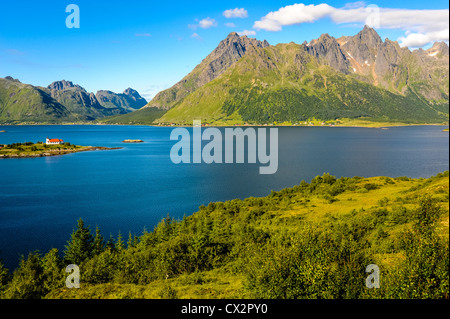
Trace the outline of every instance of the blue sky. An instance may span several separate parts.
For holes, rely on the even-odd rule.
[[[249,1],[245,0],[221,2],[213,1],[157,1],[131,0],[127,1],[45,0],[40,1],[18,0],[14,1],[0,0],[0,77],[12,76],[32,85],[46,86],[56,80],[70,80],[92,92],[105,89],[119,93],[129,87],[136,89],[148,100],[161,90],[170,87],[191,71],[204,58],[232,31],[248,33],[252,37],[262,40],[266,39],[271,44],[310,41],[325,33],[337,37],[356,34],[364,25],[364,12],[371,3],[377,5],[382,13],[382,23],[374,27],[383,39],[399,40],[404,45],[428,48],[433,41],[448,40],[448,16],[448,1],[396,1],[394,6],[391,1],[362,2],[340,1]],[[66,7],[72,3],[78,5],[80,12],[80,28],[66,28]]]

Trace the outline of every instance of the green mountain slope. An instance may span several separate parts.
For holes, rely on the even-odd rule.
[[[104,118],[99,120],[99,122],[107,124],[122,124],[126,125],[143,124],[152,124],[160,118],[166,113],[166,110],[154,107],[145,107],[134,112],[122,115],[112,116]]]
[[[147,107],[151,107],[166,111],[155,123],[164,124],[170,123],[189,124],[194,119],[200,119],[204,122],[218,125],[251,123],[258,124],[281,122],[303,123],[309,119],[330,120],[341,118],[363,119],[377,122],[436,123],[448,122],[449,106],[449,49],[446,43],[436,43],[428,50],[421,49],[412,51],[399,45],[396,41],[382,40],[375,30],[366,26],[356,36],[347,36],[336,39],[326,34],[311,42],[300,45],[292,43],[270,46],[266,41],[262,42],[232,33],[186,77],[171,88],[161,92],[143,108],[132,115],[133,123],[150,124]],[[130,115],[122,119],[118,116],[113,119],[118,123],[130,123]]]
[[[0,122],[9,124],[28,123],[38,123],[42,122],[51,123],[57,123],[63,120],[75,120],[70,111],[63,105],[59,103],[46,92],[31,85],[21,83],[17,80],[8,77],[6,78],[0,78]]]
[[[314,118],[325,120],[332,120],[343,117],[350,118],[366,117],[374,120],[422,123],[427,122],[440,122],[448,120],[448,97],[433,104],[415,92],[412,87],[407,87],[402,94],[360,80],[351,74],[347,75],[324,64],[306,51],[304,45],[291,43],[257,49],[243,57],[220,76],[197,90],[176,104],[157,122],[192,123],[192,119],[200,119],[206,123],[233,121],[240,121],[258,124],[289,121],[295,123]]]
[[[46,123],[91,122],[108,116],[112,116],[120,114],[126,114],[142,107],[147,104],[146,100],[141,97],[138,92],[129,88],[119,95],[110,91],[98,91],[96,95],[87,91],[82,87],[71,82],[63,80],[54,82],[47,87],[41,87],[24,84],[17,80],[10,77],[0,78],[0,123]],[[163,113],[158,111],[159,118]]]
[[[200,87],[214,79],[221,74],[248,52],[252,52],[254,49],[269,46],[268,41],[260,41],[246,37],[239,37],[237,33],[231,32],[227,38],[220,42],[217,48],[202,61],[199,65],[195,67],[193,71],[172,87],[157,94],[147,106],[150,107],[156,107],[164,109],[168,109]]]

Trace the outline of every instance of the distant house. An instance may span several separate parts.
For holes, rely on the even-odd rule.
[[[65,144],[63,143],[65,142],[61,139],[49,139],[47,136],[46,140],[46,144],[51,145]]]

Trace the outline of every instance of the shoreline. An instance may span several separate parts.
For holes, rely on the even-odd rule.
[[[285,125],[259,124],[255,124],[215,125],[211,124],[205,125],[202,124],[202,127],[213,127],[217,128],[224,127],[288,127],[323,127],[336,128],[343,127],[347,128],[351,127],[356,128],[377,128],[379,129],[393,127],[418,126],[449,126],[445,123],[429,123],[417,124],[395,123],[390,124],[388,123],[373,123],[373,125],[344,124],[338,125]],[[50,124],[40,123],[38,124],[0,124],[0,126],[137,126],[160,127],[192,127],[192,125],[168,125],[146,124],[110,124],[88,123],[70,123]]]
[[[89,151],[106,150],[112,150],[123,149],[120,147],[111,148],[105,147],[101,147],[87,146],[79,149],[61,150],[47,150],[43,152],[32,154],[17,153],[13,154],[0,154],[0,159],[23,158],[36,158],[45,157],[60,156],[69,154]]]

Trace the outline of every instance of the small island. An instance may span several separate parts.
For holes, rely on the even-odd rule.
[[[0,133],[6,133],[8,131],[4,130],[0,130]]]
[[[63,144],[48,144],[41,142],[34,143],[32,142],[27,142],[25,143],[16,143],[5,145],[0,144],[0,159],[5,158],[31,158],[53,156],[63,155],[72,153],[89,151],[102,150],[108,150],[121,149],[119,148],[98,147],[90,146],[86,146],[74,145],[67,142]]]
[[[122,142],[124,143],[142,143],[145,141],[138,139],[127,139]]]

